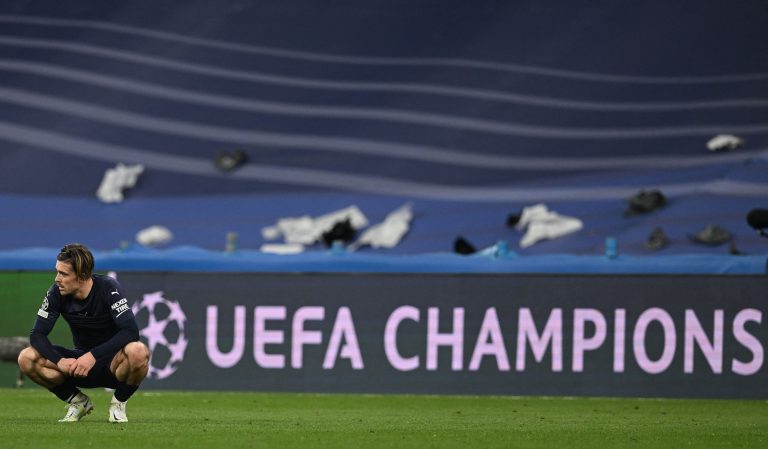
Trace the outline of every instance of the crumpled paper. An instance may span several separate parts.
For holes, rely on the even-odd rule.
[[[334,224],[349,219],[351,226],[355,229],[359,229],[368,225],[368,219],[355,205],[314,218],[307,216],[279,219],[275,225],[263,228],[262,233],[263,238],[267,240],[273,240],[283,236],[285,243],[297,243],[305,245],[311,245],[321,239],[322,234],[333,228]]]
[[[713,152],[722,151],[731,151],[743,146],[745,142],[744,139],[734,135],[728,134],[719,134],[709,140],[706,145],[709,151]]]
[[[385,217],[384,221],[365,230],[365,231],[357,241],[350,246],[350,250],[354,250],[363,246],[369,245],[373,248],[392,248],[397,245],[409,229],[409,225],[413,215],[411,204],[407,203],[389,214]]]
[[[170,242],[173,238],[172,232],[166,227],[158,225],[154,225],[139,231],[136,236],[136,241],[144,246],[152,246],[161,245]]]
[[[583,222],[578,218],[560,215],[556,212],[549,210],[547,206],[541,203],[533,206],[525,207],[522,212],[520,219],[515,226],[518,230],[528,229],[525,234],[521,239],[518,245],[522,248],[528,247],[542,240],[555,238],[575,232],[583,228]]]
[[[134,187],[140,174],[144,172],[144,166],[140,164],[132,165],[126,165],[119,162],[116,167],[106,170],[101,183],[96,193],[97,197],[103,202],[108,203],[118,203],[123,201],[124,197],[123,190]]]

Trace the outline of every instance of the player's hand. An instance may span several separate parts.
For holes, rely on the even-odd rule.
[[[71,366],[76,362],[76,359],[72,358],[62,358],[57,362],[57,366],[62,373],[68,374],[72,375],[70,373]]]
[[[87,353],[78,358],[70,367],[70,375],[76,377],[86,377],[96,362],[96,360],[93,355],[88,351]]]

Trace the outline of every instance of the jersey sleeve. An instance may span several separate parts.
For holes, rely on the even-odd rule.
[[[47,292],[37,313],[36,320],[30,334],[30,344],[34,348],[45,358],[56,364],[63,357],[55,349],[48,336],[60,314],[61,300],[60,296],[53,285]]]
[[[135,318],[127,298],[120,284],[115,279],[110,279],[108,290],[108,302],[113,321],[119,326],[120,323],[130,321],[135,321]]]
[[[91,352],[96,359],[101,359],[107,357],[111,357],[128,343],[139,340],[139,330],[134,315],[121,286],[116,280],[111,279],[108,286],[108,290],[105,293],[109,296],[107,301],[113,321],[119,330],[114,336],[105,342],[91,349]]]

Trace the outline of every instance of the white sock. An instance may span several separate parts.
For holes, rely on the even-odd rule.
[[[71,404],[74,403],[82,402],[86,401],[87,398],[82,392],[78,391],[77,393],[70,398],[67,402]]]

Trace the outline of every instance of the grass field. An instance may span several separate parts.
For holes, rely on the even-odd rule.
[[[319,449],[324,448],[562,448],[768,448],[768,401],[628,399],[370,395],[344,395],[190,392],[138,392],[128,405],[129,423],[119,425],[107,423],[107,410],[110,394],[100,390],[86,391],[94,400],[96,409],[79,423],[63,424],[55,422],[64,415],[64,404],[42,388],[28,386],[20,390],[0,388],[0,448],[140,448],[144,449],[167,448],[283,448]]]

